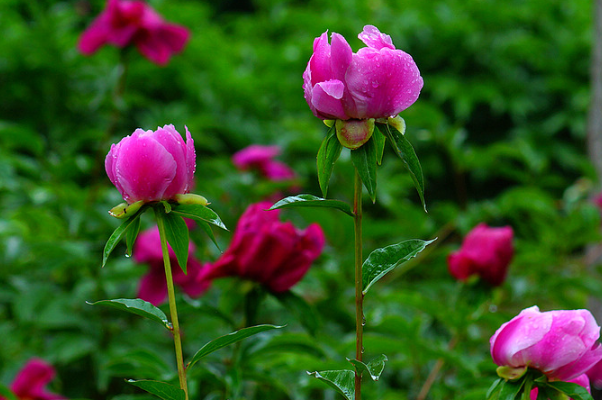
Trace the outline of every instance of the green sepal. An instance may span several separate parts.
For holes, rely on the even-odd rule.
[[[283,328],[285,326],[280,326],[264,324],[245,328],[239,330],[217,338],[209,342],[199,349],[187,366],[188,369],[193,366],[197,361],[219,349],[242,340],[249,337],[268,330],[279,329]]]
[[[393,269],[414,257],[423,250],[428,245],[436,240],[436,238],[429,241],[425,241],[417,239],[408,240],[382,248],[374,250],[363,263],[362,274],[363,294],[365,295],[372,285]]]
[[[94,302],[86,302],[90,305],[101,305],[116,308],[148,319],[159,323],[169,330],[173,329],[171,324],[168,320],[166,314],[157,307],[146,301],[136,298],[138,299],[120,299],[102,300]]]
[[[207,199],[203,196],[195,194],[189,193],[187,194],[177,194],[174,198],[175,201],[180,204],[192,204],[206,206],[210,204]]]
[[[317,170],[319,185],[321,189],[323,197],[326,198],[330,179],[334,166],[340,155],[343,147],[336,136],[335,129],[331,128],[322,142],[317,155]]]
[[[354,379],[355,381],[355,372],[351,370],[330,370],[326,371],[322,371],[308,372],[308,374],[313,376],[322,381],[334,389],[348,400],[354,400],[355,396]]]
[[[160,209],[156,209],[156,217],[162,219],[164,224],[166,237],[167,241],[173,250],[179,265],[183,272],[187,275],[187,264],[189,252],[189,230],[183,218],[171,212],[169,213],[162,213]]]
[[[120,219],[128,218],[136,213],[145,203],[142,199],[141,201],[136,202],[128,205],[128,203],[121,203],[109,210],[109,214],[114,217]]]
[[[185,394],[184,390],[164,382],[149,380],[133,380],[125,380],[132,385],[140,388],[164,400],[185,400]]]
[[[269,210],[272,210],[284,208],[305,207],[320,207],[337,209],[350,216],[355,216],[350,205],[340,200],[332,200],[321,198],[307,194],[299,194],[301,195],[290,196],[283,199],[274,204]]]
[[[516,367],[518,368],[507,366],[500,366],[495,370],[498,376],[506,380],[515,380],[520,378],[524,376],[527,372],[528,368],[527,366],[521,367]]]
[[[377,149],[373,139],[371,137],[365,144],[358,148],[351,151],[351,160],[359,175],[373,203],[375,203],[376,195],[377,171]]]
[[[413,147],[405,137],[404,133],[405,129],[405,123],[401,124],[404,131],[401,132],[390,124],[377,123],[376,125],[383,134],[388,137],[391,144],[396,153],[404,163],[405,167],[409,172],[411,177],[418,192],[423,207],[426,212],[426,206],[424,198],[424,181],[422,169]]]
[[[106,265],[108,258],[116,246],[126,233],[130,227],[136,227],[137,220],[148,208],[148,203],[146,203],[134,214],[124,221],[120,226],[115,229],[107,241],[104,248],[103,253],[102,268]]]
[[[367,364],[355,359],[347,359],[354,367],[358,374],[362,374],[367,371],[373,381],[378,381],[381,375],[384,370],[385,364],[388,359],[383,353],[382,355],[373,360]]]

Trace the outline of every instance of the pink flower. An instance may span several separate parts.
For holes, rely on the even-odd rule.
[[[140,234],[136,241],[133,252],[134,260],[138,263],[143,263],[148,264],[150,268],[148,273],[141,279],[138,292],[138,297],[155,305],[161,304],[167,297],[167,287],[159,231],[156,226]],[[204,265],[194,258],[193,254],[195,250],[195,245],[191,241],[189,244],[189,253],[187,267],[187,274],[185,274],[179,266],[174,252],[168,244],[173,279],[175,284],[179,286],[185,293],[191,297],[198,297],[206,291],[210,285],[210,281],[205,277],[209,269],[208,264]]]
[[[250,206],[241,217],[238,223],[230,246],[213,265],[209,274],[209,278],[217,278],[227,276],[235,276],[259,282],[274,292],[283,292],[289,289],[302,279],[315,259],[320,255],[324,245],[324,235],[320,226],[316,224],[311,224],[304,230],[299,230],[290,222],[283,223],[279,221],[279,210],[266,211],[272,204],[268,202],[262,202]]]
[[[156,64],[163,65],[167,64],[172,55],[181,51],[190,37],[187,29],[181,26],[165,22],[148,4],[140,0],[108,0],[106,9],[99,15],[81,36],[78,45],[79,50],[86,55],[91,55],[105,44],[111,44],[121,48],[134,44],[143,55]]]
[[[173,125],[166,125],[154,131],[138,129],[130,136],[125,137],[117,145],[113,144],[105,160],[105,166],[108,177],[121,193],[124,199],[130,204],[141,200],[147,202],[172,199],[177,194],[188,193],[193,183],[196,158],[193,139],[186,127],[186,144]]]
[[[597,342],[600,335],[600,329],[591,313],[586,310],[563,310],[544,312],[540,312],[537,305],[523,310],[520,314],[501,326],[490,339],[491,354],[496,365],[519,369],[527,367],[537,369],[543,373],[551,380],[567,381],[575,378],[589,370],[592,366],[602,359],[602,349]]]
[[[65,397],[46,391],[45,387],[49,382],[53,380],[55,376],[55,372],[54,368],[43,360],[35,358],[28,361],[26,365],[20,370],[10,387],[11,391],[15,394],[18,399],[25,400],[52,400],[65,399]],[[2,396],[0,400],[5,400]]]
[[[448,258],[448,267],[451,274],[458,280],[464,280],[473,275],[477,275],[482,279],[494,286],[499,286],[504,282],[508,268],[514,254],[513,243],[513,229],[509,226],[497,228],[491,228],[482,222],[474,228],[465,238],[460,250],[449,255]]]
[[[329,45],[327,31],[315,39],[311,58],[303,75],[305,99],[315,116],[322,119],[338,119],[342,120],[355,119],[384,118],[396,116],[416,101],[423,86],[423,80],[417,67],[411,56],[393,45],[390,36],[382,33],[374,26],[367,25],[358,37],[368,46],[360,49],[357,53],[353,53],[345,38],[338,33],[332,33],[332,43]]]
[[[234,154],[232,160],[236,167],[241,170],[256,169],[265,177],[270,180],[275,181],[289,180],[295,178],[295,173],[286,164],[273,160],[280,152],[280,148],[276,146],[251,145]]]
[[[602,361],[601,361],[597,363],[585,373],[588,375],[588,376],[592,385],[597,389],[601,389],[602,387]]]
[[[586,374],[582,374],[577,377],[567,381],[568,382],[575,383],[587,389],[587,391],[591,393],[590,383],[587,375]],[[538,390],[538,388],[535,388],[531,390],[530,397],[531,400],[537,400]]]

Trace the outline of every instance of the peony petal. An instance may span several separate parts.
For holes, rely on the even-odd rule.
[[[357,37],[364,42],[367,46],[376,49],[374,50],[379,50],[383,48],[395,49],[390,36],[382,33],[375,26],[369,25],[365,25],[363,31]]]
[[[158,306],[166,300],[168,293],[164,269],[160,268],[151,268],[149,272],[140,280],[137,297],[141,299],[149,302],[156,306]]]
[[[166,125],[162,128],[158,127],[153,136],[156,141],[163,146],[168,153],[173,157],[176,164],[176,173],[173,180],[165,190],[164,197],[167,198],[171,198],[177,194],[186,193],[189,184],[188,179],[188,165],[187,148],[185,143],[181,136],[175,129],[173,125]]]
[[[330,80],[328,81],[320,82],[313,87],[312,94],[312,105],[323,118],[328,119],[340,119],[344,120],[348,119],[341,100],[343,96],[345,88],[343,82],[336,80]]]

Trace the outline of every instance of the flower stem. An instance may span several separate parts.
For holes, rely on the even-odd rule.
[[[417,397],[417,400],[424,400],[428,394],[439,373],[445,362],[443,358],[439,358],[431,370]],[[452,350],[458,342],[458,336],[454,336],[448,344],[448,351]]]
[[[362,181],[356,168],[354,182],[354,223],[355,241],[354,245],[355,249],[355,295],[356,317],[356,359],[362,362],[363,354],[363,329],[364,325],[363,302],[364,295],[362,289],[362,284],[363,280],[362,273],[362,228],[361,224],[362,220]],[[355,400],[361,400],[361,374],[355,371]]]
[[[184,364],[181,340],[181,335],[178,318],[174,287],[169,254],[165,230],[165,226],[163,217],[162,210],[155,208],[155,213],[159,230],[164,263],[167,286],[171,320],[173,327],[172,331],[174,339],[176,357],[180,387],[185,393],[185,399],[188,400],[188,391],[186,377],[186,372]]]

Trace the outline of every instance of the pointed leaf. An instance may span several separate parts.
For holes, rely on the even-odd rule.
[[[302,194],[294,196],[290,196],[279,201],[273,205],[270,209],[271,210],[283,208],[304,207],[321,207],[337,209],[348,215],[353,216],[353,212],[350,206],[345,202],[337,200],[330,200],[306,194]]]
[[[370,140],[356,150],[351,150],[351,158],[352,162],[359,174],[363,183],[366,188],[371,199],[374,204],[376,193],[376,186],[377,154],[377,150],[372,137]]]
[[[486,399],[488,400],[492,400],[497,398],[496,394],[501,390],[503,386],[506,381],[504,379],[500,378],[499,378],[491,385],[486,394]]]
[[[319,325],[319,315],[314,308],[301,297],[289,290],[283,293],[273,293],[273,296],[286,308],[293,314],[308,332],[313,336],[316,332]]]
[[[557,381],[547,382],[547,386],[551,387],[563,393],[574,400],[592,400],[592,397],[587,390],[583,387],[575,383]]]
[[[500,391],[499,400],[515,400],[519,394],[520,391],[524,383],[524,379],[517,382],[507,381],[501,389]]]
[[[380,376],[384,370],[385,364],[388,358],[383,354],[367,364],[355,359],[348,359],[349,362],[354,365],[356,371],[361,375],[364,371],[368,372],[373,381],[379,380]]]
[[[436,240],[425,241],[416,239],[412,239],[375,250],[371,253],[363,264],[363,293],[366,294],[370,287],[390,271],[400,265],[414,257],[423,250],[428,245]]]
[[[127,256],[131,256],[133,251],[133,247],[140,230],[140,214],[134,220],[126,232],[126,236]]]
[[[148,209],[146,205],[141,208],[133,215],[129,218],[124,221],[120,226],[116,228],[107,241],[104,248],[103,252],[103,256],[102,267],[104,267],[107,261],[109,256],[112,252],[116,246],[126,233],[131,226],[135,226],[136,222],[140,215]]]
[[[348,370],[330,370],[326,371],[307,372],[308,374],[313,376],[329,385],[348,400],[354,400],[355,396],[355,390],[354,385],[355,375],[354,371]]]
[[[152,304],[141,299],[113,299],[111,300],[104,300],[93,302],[87,302],[87,304],[94,305],[101,305],[108,306],[132,313],[160,323],[169,330],[173,329],[164,312]]]
[[[187,271],[187,265],[189,250],[189,231],[187,226],[182,217],[170,212],[171,213],[157,213],[157,217],[158,219],[160,214],[164,222],[167,241],[171,246],[177,258],[179,266],[186,275]]]
[[[254,335],[268,330],[279,329],[283,328],[284,326],[269,325],[265,324],[266,325],[259,325],[246,328],[227,334],[211,341],[206,344],[193,356],[192,360],[188,364],[189,368],[202,358],[215,351],[229,345]]]
[[[377,162],[378,165],[381,165],[384,153],[385,143],[386,145],[386,139],[385,135],[381,132],[377,130],[373,133],[373,137],[374,144],[376,148]]]
[[[336,135],[334,127],[332,127],[328,132],[326,137],[322,142],[317,155],[317,170],[319,183],[324,199],[326,197],[330,178],[335,164],[341,153],[342,147]]]
[[[424,198],[424,180],[421,166],[414,150],[410,142],[406,139],[404,134],[388,124],[377,124],[378,129],[389,138],[390,142],[394,149],[397,155],[401,158],[410,174],[411,177],[417,190],[424,209],[426,212],[426,206]]]
[[[130,380],[132,379],[126,381],[134,386],[138,387],[164,400],[185,400],[185,394],[184,390],[164,382],[148,380]]]
[[[223,223],[218,215],[211,209],[207,207],[200,204],[180,204],[172,206],[172,213],[188,218],[203,222],[204,221],[219,227],[225,230],[227,230],[226,226]]]
[[[196,222],[203,230],[211,240],[217,248],[221,253],[221,250],[217,242],[210,226],[208,222],[202,221],[197,220]]]

